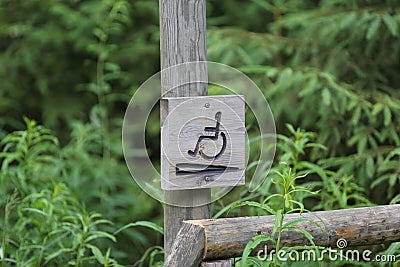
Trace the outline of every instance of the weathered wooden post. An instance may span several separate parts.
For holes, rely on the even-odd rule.
[[[160,12],[160,34],[161,68],[164,70],[172,66],[183,63],[197,61],[197,65],[189,67],[177,73],[165,71],[161,74],[163,99],[161,101],[161,125],[165,124],[165,119],[169,114],[171,105],[177,101],[177,97],[189,97],[206,96],[208,92],[207,83],[192,83],[181,85],[186,81],[194,81],[198,80],[207,81],[206,30],[206,0],[160,0],[159,4]],[[197,187],[190,184],[185,187],[192,189],[178,190],[163,180],[164,197],[166,204],[164,206],[164,226],[165,230],[164,245],[167,258],[170,253],[171,247],[180,228],[183,220],[210,218],[210,204],[198,206],[198,203],[211,203],[211,189],[201,185]],[[162,153],[162,176],[166,177],[172,168],[176,168],[176,176],[179,170],[185,175],[187,171],[184,162],[183,165],[169,166],[165,159],[166,155]],[[231,266],[230,260],[211,263],[201,263],[205,266]],[[192,152],[195,157],[203,145],[194,143]],[[222,115],[216,113],[217,129],[219,121],[217,117]],[[167,203],[178,203],[182,205],[171,205]],[[220,129],[213,131],[218,135]]]

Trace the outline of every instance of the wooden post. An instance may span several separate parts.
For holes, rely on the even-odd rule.
[[[207,60],[206,47],[206,0],[159,0],[160,16],[160,36],[161,68],[164,69],[181,63]],[[166,259],[170,253],[172,245],[178,232],[181,227],[183,220],[210,218],[210,204],[197,207],[199,203],[210,203],[211,197],[211,189],[193,189],[189,190],[184,190],[164,191],[164,198],[166,203],[174,203],[179,202],[186,207],[175,206],[164,204],[164,244]],[[182,81],[186,81],[194,78],[198,80],[207,80],[207,64],[199,62],[198,67],[183,73],[162,73],[162,91],[163,97],[171,97],[200,96],[207,95],[208,91],[207,84],[188,84],[181,86]],[[161,106],[161,124],[166,115],[166,107]]]

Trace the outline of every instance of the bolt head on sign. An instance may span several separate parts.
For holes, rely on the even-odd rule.
[[[240,95],[228,95],[224,96],[171,97],[161,98],[161,107],[165,109],[167,115],[161,120],[161,187],[165,190],[178,190],[202,188],[222,187],[244,185],[245,181],[245,139],[246,135],[245,124],[245,104],[244,97]]]

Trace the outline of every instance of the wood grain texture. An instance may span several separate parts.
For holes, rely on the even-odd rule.
[[[160,36],[161,76],[162,96],[180,97],[181,96],[202,96],[208,94],[208,88],[206,83],[185,83],[188,81],[207,81],[208,77],[207,72],[207,66],[206,62],[200,62],[192,67],[178,73],[169,70],[168,67],[183,63],[195,61],[207,61],[206,46],[206,0],[159,0],[160,16]],[[194,189],[192,190],[164,191],[164,198],[167,203],[177,203],[187,207],[184,207],[164,204],[164,244],[166,259],[170,254],[172,245],[181,226],[183,220],[210,218],[211,189]],[[161,122],[166,117],[166,107],[160,104]]]
[[[203,245],[204,243],[204,229],[200,226],[195,224],[187,223],[183,223],[181,228],[178,234],[179,239],[176,239],[170,250],[170,254],[165,261],[164,266],[172,267],[174,266],[178,267],[182,266],[189,267],[198,267],[203,257],[203,253],[204,249]]]
[[[303,222],[295,225],[306,230],[315,238],[313,240],[317,246],[337,248],[336,242],[341,238],[347,240],[347,247],[380,244],[390,242],[396,242],[400,241],[400,205],[386,205],[373,207],[328,211],[322,211],[300,215],[301,214],[291,214],[285,217],[286,222],[300,218],[304,218],[312,220],[320,224],[321,228],[309,222]],[[210,220],[194,220],[184,222],[201,227],[197,229],[203,230],[205,244],[195,244],[198,249],[203,250],[203,259],[223,259],[241,256],[246,245],[253,237],[263,234],[268,236],[271,234],[274,224],[275,216],[263,216],[259,217],[245,217]],[[300,232],[293,230],[283,231],[281,242],[284,247],[310,245],[309,241]],[[252,252],[255,254],[266,245],[269,251],[275,248],[271,242],[261,244]],[[190,244],[181,244],[181,246],[187,246]],[[179,235],[178,240],[183,239]],[[191,240],[190,236],[185,239]]]
[[[161,133],[162,138],[161,149],[162,180],[161,185],[164,190],[175,190],[220,187],[244,185],[245,161],[245,136],[246,132],[245,125],[245,104],[243,96],[235,95],[227,95],[225,96],[209,96],[166,98],[161,99],[162,105],[166,107],[167,116],[163,122]],[[218,122],[218,132],[206,131],[206,127],[215,129]],[[189,154],[197,148],[200,149],[194,154]],[[208,137],[218,135],[216,140]],[[216,155],[220,155],[215,158],[208,158]],[[215,118],[219,113],[218,120]]]
[[[202,219],[207,219],[211,217],[210,204],[204,205],[203,203],[211,203],[211,193],[210,189],[193,189],[191,190],[173,190],[164,191],[164,198],[166,203],[175,203],[184,205],[183,207],[175,205],[164,204],[164,247],[166,252],[166,256],[168,255],[179,230],[181,227],[183,220]]]
[[[207,81],[207,66],[206,62],[193,65],[179,73],[173,71],[169,71],[168,67],[184,63],[195,61],[207,61],[206,32],[206,0],[160,0],[160,51],[161,55],[162,79],[163,96],[170,96],[174,97],[207,95],[207,84],[201,83],[194,83],[193,81]],[[188,81],[192,83],[187,84]]]
[[[203,267],[232,267],[232,261],[230,260],[215,260],[217,261],[207,262],[202,262],[200,266]]]
[[[206,84],[190,84],[180,85],[186,81],[190,80],[190,73],[194,70],[190,70],[180,73],[176,73],[168,70],[168,67],[187,62],[196,61],[202,61],[206,60],[206,27],[205,23],[206,11],[206,4],[205,0],[159,0],[160,16],[160,44],[161,66],[162,72],[161,76],[162,96],[171,96],[173,97],[207,95],[208,89]],[[186,191],[164,191],[164,198],[167,203],[175,203],[178,205],[174,205],[164,204],[164,244],[166,259],[170,253],[173,242],[181,226],[183,220],[194,219],[210,218],[210,204],[198,207],[190,207],[202,203],[209,203],[211,193],[210,189],[198,189]],[[207,79],[207,70],[206,65],[199,65],[198,70],[195,75],[199,80]],[[166,108],[161,104],[161,122],[166,117]],[[181,208],[179,205],[186,206]]]

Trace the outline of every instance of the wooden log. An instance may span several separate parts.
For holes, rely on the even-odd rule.
[[[177,236],[182,237],[178,240],[183,243],[174,242],[173,246],[170,249],[164,264],[164,266],[168,267],[173,266],[199,266],[200,263],[203,257],[204,247],[201,245],[205,244],[204,239],[204,229],[200,226],[195,224],[187,223],[183,223],[181,228]]]
[[[400,204],[329,211],[320,211],[312,213],[296,214],[290,214],[285,217],[285,223],[300,218],[307,218],[321,225],[321,229],[311,222],[301,222],[295,226],[306,230],[314,237],[313,241],[318,246],[337,248],[337,241],[342,238],[347,242],[346,247],[369,245],[400,241]],[[275,216],[262,216],[260,217],[244,217],[234,218],[184,221],[185,227],[194,226],[197,230],[196,235],[204,234],[204,243],[196,242],[193,236],[184,236],[191,233],[180,232],[175,242],[177,247],[170,258],[185,258],[186,262],[197,262],[199,255],[190,259],[193,255],[184,254],[183,247],[189,247],[193,250],[202,251],[203,260],[212,259],[221,259],[241,256],[246,245],[253,237],[263,234],[269,236],[273,230]],[[281,239],[282,246],[289,247],[311,245],[304,235],[295,230],[291,229],[283,232]],[[252,252],[255,254],[266,245],[269,251],[275,248],[271,242],[261,244]],[[185,243],[181,240],[193,240],[191,244]],[[173,266],[196,266],[194,265],[182,265],[178,264]]]
[[[210,205],[194,207],[190,207],[190,202],[192,202],[194,206],[196,206],[196,201],[207,201],[207,197],[210,203],[211,195],[210,189],[195,189],[193,190],[164,191],[164,198],[167,203],[171,203],[183,202],[189,206],[187,207],[182,207],[164,204],[164,239],[165,259],[171,254],[171,250],[175,239],[182,225],[182,221],[185,220],[205,218],[210,218],[211,213],[210,210]],[[164,265],[167,266],[175,266],[173,265]]]
[[[206,81],[208,80],[206,59],[207,61],[206,32],[206,0],[159,0],[160,16],[160,45],[161,69],[164,71],[161,73],[162,93],[162,97],[176,97],[199,96],[207,95],[208,91],[208,86],[204,83],[190,83],[182,86],[183,83],[195,80]],[[173,243],[182,224],[182,220],[199,219],[206,219],[211,217],[210,204],[199,206],[199,203],[211,203],[211,190],[207,188],[203,189],[164,191],[164,198],[166,203],[178,203],[182,206],[164,204],[164,237],[165,259],[170,255]],[[179,64],[198,60],[199,64],[178,73],[172,71],[168,71],[168,67]],[[167,115],[167,109],[160,103],[161,123]],[[185,265],[164,265],[167,266],[187,266]],[[161,161],[163,170],[163,158]]]
[[[202,262],[200,266],[203,267],[232,267],[232,261],[230,260],[215,260],[217,261],[207,262]]]

